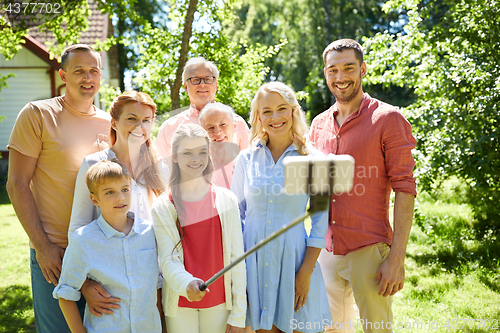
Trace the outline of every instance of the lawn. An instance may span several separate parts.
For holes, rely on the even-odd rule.
[[[460,200],[464,194],[456,189],[460,187],[455,181],[444,184],[444,190],[433,197],[425,193],[419,194],[418,213],[410,237],[406,262],[406,280],[404,289],[394,296],[393,304],[395,332],[500,332],[500,241],[491,234],[477,240],[474,234],[470,207]],[[16,217],[3,187],[0,191],[0,223],[3,231],[0,235],[0,308],[0,332],[34,332],[33,315],[31,304],[28,239]],[[355,332],[362,332],[359,325]]]
[[[29,240],[21,225],[17,219],[13,208],[9,200],[4,185],[0,190],[0,226],[2,230],[0,234],[0,258],[2,258],[0,264],[0,332],[18,333],[23,332],[35,332],[34,319],[32,304],[29,263]]]

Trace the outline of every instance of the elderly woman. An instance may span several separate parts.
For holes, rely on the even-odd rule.
[[[208,132],[211,142],[211,155],[214,166],[214,171],[212,177],[212,183],[219,186],[230,188],[236,158],[241,149],[248,147],[247,143],[241,142],[239,146],[234,143],[234,139],[236,126],[235,119],[236,114],[232,108],[224,104],[216,102],[217,103],[208,103],[200,112],[199,118],[201,126]]]
[[[309,195],[289,195],[283,192],[284,177],[283,160],[286,156],[295,156],[313,154],[319,154],[306,143],[307,127],[304,115],[291,88],[280,82],[271,82],[261,86],[253,100],[250,118],[251,124],[250,139],[253,147],[244,151],[237,158],[231,189],[238,197],[241,218],[244,223],[244,243],[247,250],[276,230],[305,212]],[[248,300],[247,323],[258,332],[317,332],[330,322],[331,317],[323,279],[317,259],[321,249],[326,246],[325,237],[327,230],[327,213],[319,212],[311,217],[312,228],[308,237],[303,224],[292,228],[246,259]]]

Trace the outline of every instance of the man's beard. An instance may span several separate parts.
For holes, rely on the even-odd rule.
[[[358,94],[361,89],[361,73],[360,75],[358,83],[358,84],[354,89],[350,95],[344,96],[341,94],[336,93],[332,91],[333,94],[336,99],[337,103],[342,104],[346,104],[353,100]]]

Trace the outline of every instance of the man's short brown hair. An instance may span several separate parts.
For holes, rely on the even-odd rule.
[[[360,66],[363,62],[363,52],[362,48],[360,44],[354,40],[350,39],[341,39],[333,42],[326,47],[323,53],[324,64],[326,65],[326,55],[330,52],[332,51],[341,52],[344,50],[348,50],[350,49],[354,50],[356,58],[360,61]]]
[[[90,45],[84,44],[75,44],[66,48],[61,55],[61,68],[65,71],[65,67],[68,61],[68,57],[70,53],[78,51],[87,52],[91,52],[97,55],[99,68],[103,67],[102,66],[102,61],[99,52],[95,51]]]

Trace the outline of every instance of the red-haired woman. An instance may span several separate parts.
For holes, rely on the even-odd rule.
[[[164,191],[164,183],[160,172],[162,168],[150,140],[152,126],[155,118],[156,105],[149,95],[142,92],[130,91],[122,94],[115,99],[110,107],[111,122],[110,137],[111,147],[85,157],[81,165],[76,182],[69,231],[69,238],[79,228],[88,224],[99,217],[100,211],[98,207],[94,206],[90,198],[90,194],[85,181],[85,176],[88,169],[100,160],[108,160],[116,158],[127,167],[128,171],[132,177],[131,183],[132,201],[129,211],[134,213],[135,217],[145,220],[151,220],[151,206],[154,199]],[[118,308],[118,299],[111,297],[100,285],[88,279],[82,288],[82,292],[87,300],[90,312],[95,315],[105,314],[112,314],[112,308]]]

